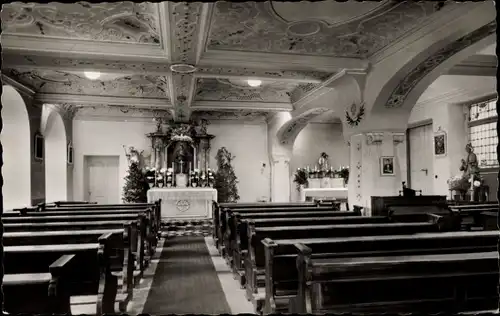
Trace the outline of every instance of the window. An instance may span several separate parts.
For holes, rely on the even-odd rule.
[[[474,152],[477,156],[480,168],[487,168],[498,167],[497,154],[498,137],[496,127],[497,118],[496,105],[496,99],[473,104],[469,108],[469,131],[468,138],[474,149]]]

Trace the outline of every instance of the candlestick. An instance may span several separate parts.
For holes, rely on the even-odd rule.
[[[191,172],[192,168],[192,164],[190,161],[189,166],[189,172]]]

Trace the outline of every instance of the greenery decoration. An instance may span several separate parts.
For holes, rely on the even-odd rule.
[[[308,180],[309,176],[307,171],[303,168],[298,168],[294,175],[294,180],[293,180],[297,185],[297,189],[299,192],[301,184],[303,186],[307,186],[308,184]]]
[[[125,184],[123,190],[123,197],[122,199],[124,203],[147,203],[147,195],[148,185],[145,177],[143,173],[139,167],[138,163],[132,162],[129,167],[128,173],[125,179]]]
[[[359,109],[358,114],[352,113],[353,116],[351,118],[351,116],[347,110],[345,111],[346,119],[347,123],[352,127],[354,126],[358,126],[362,119],[363,119],[365,112],[364,105],[362,104]],[[354,112],[352,110],[351,108],[351,112]],[[354,105],[353,105],[354,107],[356,106]]]
[[[218,202],[226,203],[229,202],[237,202],[240,198],[238,192],[237,183],[239,182],[234,172],[234,169],[231,164],[232,160],[236,158],[224,147],[221,147],[217,152],[216,157],[218,169],[214,177],[214,187],[218,193]]]

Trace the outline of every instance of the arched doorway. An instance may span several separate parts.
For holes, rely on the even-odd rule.
[[[3,206],[4,210],[9,210],[22,207],[31,206],[31,147],[30,145],[31,137],[28,112],[24,101],[20,94],[11,86],[3,86],[3,90],[1,98],[3,106],[2,111],[3,126],[0,138],[3,148],[3,164],[2,168],[3,182],[2,192],[3,194]]]
[[[42,113],[42,117],[46,117],[48,116],[44,130],[45,148],[45,182],[46,202],[61,201],[67,200],[67,140],[65,128],[63,120],[60,114],[55,111],[51,111],[45,105],[42,112],[50,111],[47,116]]]

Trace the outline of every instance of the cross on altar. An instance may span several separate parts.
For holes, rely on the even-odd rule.
[[[180,173],[183,173],[183,167],[184,161],[182,160],[181,159],[179,163],[180,165]]]

